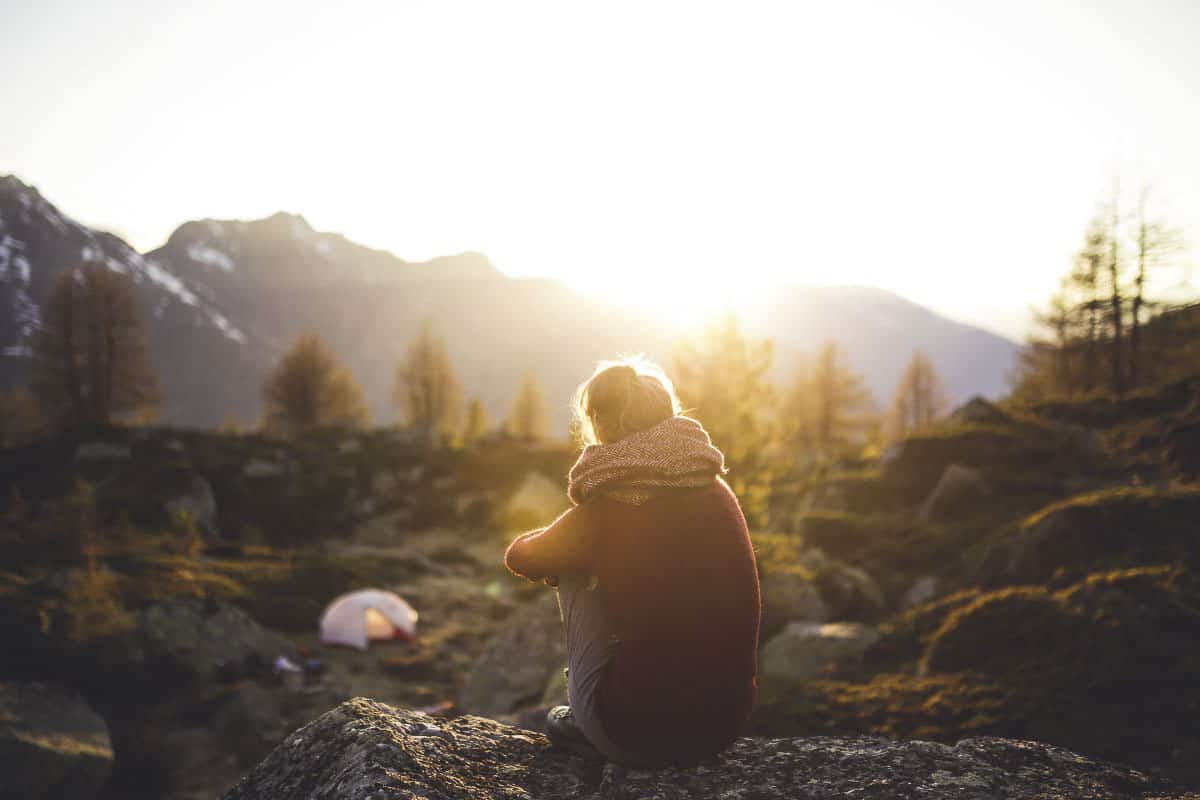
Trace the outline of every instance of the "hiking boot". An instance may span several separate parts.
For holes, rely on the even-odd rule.
[[[589,760],[604,761],[604,757],[588,740],[578,725],[570,706],[555,706],[548,711],[545,722],[546,734],[554,746]]]

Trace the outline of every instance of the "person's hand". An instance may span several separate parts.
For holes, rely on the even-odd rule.
[[[546,585],[554,588],[558,588],[559,584],[559,580],[558,576],[547,576],[542,580]]]

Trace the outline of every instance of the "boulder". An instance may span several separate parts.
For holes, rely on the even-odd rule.
[[[1196,546],[1197,521],[1200,517],[1200,487],[1181,486],[1165,489],[1142,487],[1116,487],[1079,495],[1049,506],[1025,520],[1014,537],[997,547],[986,570],[1011,582],[1044,582],[1059,573],[1069,577],[1083,575],[1096,569],[1179,562],[1200,563],[1200,551]]]
[[[930,575],[918,577],[902,596],[899,602],[899,611],[906,611],[916,608],[932,601],[938,595],[939,582],[937,577]]]
[[[246,683],[235,691],[213,718],[211,727],[224,749],[236,754],[243,767],[251,766],[267,754],[273,745],[277,744],[287,732],[286,719],[280,693],[252,683]]]
[[[433,800],[492,798],[559,800],[725,798],[747,800],[787,800],[855,797],[859,800],[1003,800],[1009,798],[1165,798],[1175,787],[1167,781],[1126,767],[1097,761],[1051,745],[991,737],[968,738],[953,746],[923,741],[898,742],[876,737],[741,738],[722,754],[696,767],[655,770],[624,770],[611,765],[591,767],[552,748],[544,736],[471,715],[448,720],[359,698],[340,705],[292,734],[224,796],[228,800],[299,800],[303,798],[427,798]]]
[[[210,538],[216,538],[219,534],[217,522],[218,508],[212,487],[207,479],[199,475],[194,475],[185,489],[168,500],[164,505],[166,512],[172,516],[179,513],[188,513],[203,533]]]
[[[548,524],[568,507],[569,503],[562,485],[539,472],[532,471],[526,474],[518,488],[505,504],[503,510],[504,519],[512,528],[525,528]]]
[[[761,580],[762,616],[761,632],[764,638],[773,635],[789,622],[794,621],[824,622],[830,620],[830,612],[817,589],[807,574],[791,571],[772,571],[763,575]]]
[[[954,463],[946,467],[937,483],[917,512],[917,522],[926,523],[946,520],[968,513],[992,493],[990,485],[979,470]]]
[[[555,592],[544,592],[538,599],[519,609],[501,625],[500,631],[492,638],[471,669],[460,697],[460,706],[467,712],[491,715],[504,714],[538,701],[554,671],[560,669],[566,660],[565,640]]]
[[[0,763],[3,767],[2,783],[4,796],[36,800],[89,798],[96,795],[108,778],[114,758],[106,722],[81,700],[47,684],[0,682]]]
[[[132,456],[132,450],[129,444],[117,442],[93,441],[79,444],[73,457],[76,463],[101,462],[122,462],[129,461]]]
[[[883,594],[877,583],[866,570],[843,562],[818,556],[821,551],[815,549],[805,554],[814,574],[814,581],[833,618],[842,620],[875,621],[886,612],[886,604]]]
[[[372,493],[379,496],[389,497],[395,493],[400,484],[399,480],[395,473],[391,472],[378,472],[371,476],[370,484]]]
[[[247,462],[243,468],[243,475],[247,478],[256,479],[278,477],[287,473],[287,467],[283,464],[276,462],[255,458]]]
[[[954,423],[962,425],[972,424],[999,425],[1009,424],[1012,420],[1008,415],[994,404],[980,396],[974,396],[950,414],[948,419]]]
[[[127,674],[148,686],[172,687],[187,686],[201,687],[242,677],[269,677],[276,658],[282,654],[295,661],[299,657],[291,642],[265,629],[239,609],[220,601],[206,601],[190,598],[177,598],[152,604],[136,614],[136,630],[128,636],[117,662],[111,665],[114,672]]]
[[[801,622],[792,622],[762,648],[759,661],[759,675],[768,680],[802,681],[815,677],[825,666],[838,662],[860,658],[879,638],[879,633],[871,626],[852,623],[834,623],[824,624]]]

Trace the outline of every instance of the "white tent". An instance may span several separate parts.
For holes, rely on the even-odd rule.
[[[394,593],[371,589],[365,589],[339,596],[327,606],[320,620],[320,637],[322,642],[328,644],[339,644],[366,650],[370,640],[399,639],[412,639],[415,635],[415,628],[418,614],[407,602]]]

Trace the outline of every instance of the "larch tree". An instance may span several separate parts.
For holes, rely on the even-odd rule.
[[[455,433],[461,414],[462,391],[443,342],[434,332],[430,323],[424,322],[409,344],[405,358],[398,367],[394,387],[394,400],[406,424],[429,442],[439,438],[448,439]]]
[[[6,394],[0,394],[0,446],[12,446],[27,443],[38,437],[45,430],[45,420],[37,400],[26,386],[16,386]]]
[[[474,397],[467,408],[465,421],[461,435],[461,440],[464,445],[470,445],[475,443],[483,437],[491,428],[491,422],[486,411],[479,397]]]
[[[1109,348],[1110,360],[1110,385],[1116,397],[1122,397],[1126,389],[1124,355],[1124,324],[1125,306],[1123,292],[1123,258],[1121,238],[1121,219],[1119,209],[1119,190],[1114,190],[1107,208],[1107,252],[1105,262],[1109,299],[1109,327],[1111,331],[1111,340]]]
[[[1115,193],[1088,225],[1082,246],[1060,291],[1051,298],[1048,310],[1034,313],[1041,332],[1030,339],[1014,377],[1014,398],[1032,400],[1087,394],[1105,387],[1117,396],[1160,379],[1173,371],[1177,362],[1179,331],[1160,325],[1153,342],[1147,341],[1147,324],[1168,308],[1151,298],[1153,288],[1162,286],[1162,274],[1180,265],[1176,258],[1183,250],[1179,233],[1166,225],[1159,213],[1151,208],[1144,187],[1128,220],[1117,213],[1120,201]]]
[[[298,436],[315,430],[334,428],[362,428],[370,422],[361,390],[349,371],[341,365],[314,333],[301,334],[291,349],[281,360],[264,385],[265,408],[263,426],[267,431],[286,436]]]
[[[727,479],[739,497],[752,524],[761,525],[767,522],[767,507],[776,466],[778,397],[770,376],[774,355],[773,343],[746,335],[741,331],[734,315],[728,314],[699,334],[680,342],[673,360],[672,378],[685,411],[702,422],[716,446],[724,452],[730,471]]]
[[[1148,298],[1148,284],[1151,278],[1170,262],[1172,258],[1183,251],[1183,238],[1179,231],[1169,226],[1150,209],[1150,189],[1144,186],[1139,193],[1137,212],[1134,222],[1134,255],[1136,272],[1134,276],[1130,312],[1130,381],[1134,387],[1143,386],[1146,380],[1146,370],[1143,335],[1143,313],[1153,313],[1160,305]]]
[[[830,341],[823,346],[815,357],[801,366],[792,388],[783,403],[784,423],[791,440],[810,460],[824,462],[841,458],[864,438],[873,418],[873,406],[870,394],[861,377],[850,368],[844,353],[835,342]]]
[[[31,387],[46,417],[63,424],[104,424],[154,408],[159,400],[159,383],[149,361],[136,288],[127,276],[94,262],[59,274],[42,305],[41,326],[34,337]]]
[[[920,350],[914,352],[897,387],[888,418],[889,438],[896,439],[929,427],[946,411],[948,404],[946,393],[931,360]]]
[[[1083,392],[1091,391],[1099,385],[1099,361],[1102,336],[1102,270],[1108,243],[1108,234],[1103,219],[1099,217],[1092,221],[1085,238],[1085,245],[1077,257],[1076,266],[1070,277],[1073,288],[1080,295],[1079,309],[1083,322],[1081,326],[1084,345],[1082,383]]]
[[[514,399],[505,427],[510,434],[518,438],[532,441],[543,438],[547,435],[549,424],[549,414],[540,380],[535,371],[530,370],[524,376]]]

